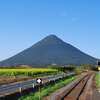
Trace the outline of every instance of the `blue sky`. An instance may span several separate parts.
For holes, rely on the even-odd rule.
[[[100,27],[99,29],[100,23],[100,1],[98,0],[0,0],[0,60],[2,60],[12,56],[17,53],[29,47],[46,36],[50,34],[55,34],[66,42],[67,42],[75,46],[81,50],[95,57],[96,57],[100,58]]]

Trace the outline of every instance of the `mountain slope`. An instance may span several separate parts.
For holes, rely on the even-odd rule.
[[[96,63],[96,59],[80,51],[80,50],[69,44],[64,42],[60,39],[54,35],[50,35],[48,36],[31,47],[12,57],[1,62],[0,61],[0,66],[4,66],[19,65],[24,65],[41,66],[51,64],[65,65],[70,64],[94,64]]]

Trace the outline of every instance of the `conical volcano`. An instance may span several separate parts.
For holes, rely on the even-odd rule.
[[[96,59],[84,53],[75,47],[67,43],[66,43],[56,36],[54,35],[50,35],[40,41],[29,48],[10,58],[0,62],[0,66],[8,66],[23,65],[40,66],[44,66],[53,64],[62,65],[74,64],[78,65],[83,64],[94,64],[96,63]]]

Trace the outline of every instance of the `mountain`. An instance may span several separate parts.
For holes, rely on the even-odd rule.
[[[75,47],[67,43],[66,43],[56,36],[54,35],[50,35],[40,41],[29,48],[10,58],[0,62],[0,66],[6,66],[23,65],[40,66],[48,65],[52,64],[63,65],[71,64],[75,64],[79,65],[80,64],[96,64],[96,59],[84,53]]]

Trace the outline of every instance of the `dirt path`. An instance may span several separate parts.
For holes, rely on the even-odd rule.
[[[93,74],[88,81],[86,86],[83,92],[80,97],[80,100],[92,100],[93,90],[92,85],[93,87],[93,81],[95,74]]]
[[[95,79],[93,79],[93,84],[92,88],[93,86],[93,91],[92,100],[100,100],[100,89],[99,91],[96,87]]]
[[[100,100],[100,92],[96,89],[94,89],[93,94],[92,100]]]
[[[6,85],[12,83],[21,82],[19,81],[24,81],[32,79],[31,77],[20,77],[16,78],[10,77],[0,77],[0,87],[2,85]]]

